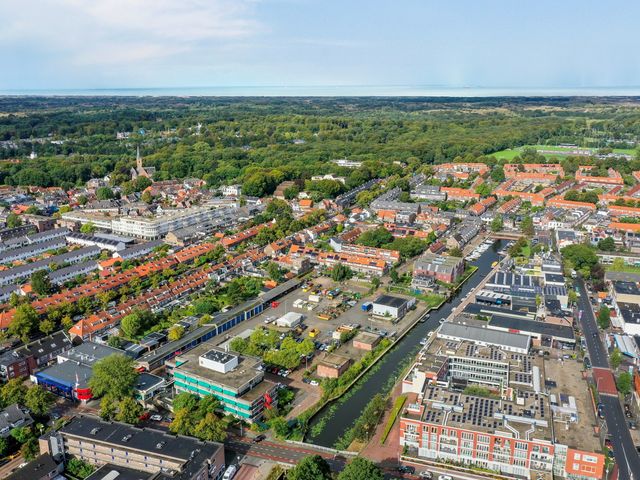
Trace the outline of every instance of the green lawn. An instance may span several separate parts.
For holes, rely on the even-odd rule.
[[[633,273],[640,274],[640,266],[634,266],[625,264],[621,269],[614,269],[612,265],[607,265],[606,268],[607,271],[615,271],[627,273]]]
[[[491,154],[498,159],[512,160],[521,153],[524,148],[533,148],[537,150],[546,150],[561,153],[571,149],[567,147],[553,146],[549,145],[527,145],[522,147],[518,147],[514,149],[507,149]],[[612,151],[615,153],[630,155],[634,155],[637,151],[634,149],[624,149],[616,148]],[[555,155],[547,153],[543,155],[548,158],[553,158]],[[597,149],[591,148],[589,149],[594,153],[596,153]],[[578,148],[583,149],[583,146]]]

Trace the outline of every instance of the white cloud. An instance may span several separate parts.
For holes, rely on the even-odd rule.
[[[4,48],[28,45],[35,50],[61,57],[76,66],[101,64],[125,65],[131,62],[151,61],[205,49],[209,51],[228,47],[230,43],[239,42],[263,30],[262,25],[255,19],[254,0],[24,0],[20,2],[0,2],[0,17],[3,25],[0,29],[0,54]]]

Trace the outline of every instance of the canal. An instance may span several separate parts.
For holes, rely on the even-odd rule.
[[[398,375],[414,360],[420,348],[420,340],[426,337],[429,332],[437,328],[441,319],[447,318],[465,295],[477,286],[480,281],[491,271],[493,262],[500,259],[498,252],[507,243],[499,239],[472,264],[479,268],[460,290],[437,310],[432,310],[429,319],[423,323],[419,323],[398,342],[373,368],[373,372],[365,377],[354,386],[353,392],[347,392],[343,398],[325,406],[310,422],[306,442],[331,447],[352,427],[366,405],[376,393],[388,393],[398,379]]]

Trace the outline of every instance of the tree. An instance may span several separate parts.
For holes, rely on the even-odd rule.
[[[134,398],[130,397],[125,397],[119,402],[118,407],[118,412],[116,416],[117,420],[128,424],[137,425],[143,412],[143,408]]]
[[[338,474],[337,480],[383,480],[384,476],[380,468],[371,461],[363,457],[357,457],[350,461],[339,475]]]
[[[123,344],[123,342],[122,338],[116,335],[110,335],[107,341],[107,345],[113,348],[121,348]]]
[[[32,432],[30,427],[17,427],[10,430],[10,434],[18,443],[23,444],[28,441],[28,439],[32,436]]]
[[[611,270],[616,271],[623,271],[625,267],[625,262],[623,258],[618,257],[613,260],[611,267]]]
[[[116,353],[102,359],[95,363],[93,367],[93,374],[88,383],[94,397],[99,397],[108,394],[116,400],[120,400],[131,395],[134,386],[137,378],[138,374],[134,368],[134,361],[130,357]]]
[[[610,356],[610,361],[611,367],[613,370],[617,370],[621,363],[622,359],[622,355],[621,351],[617,348],[614,348],[614,349]]]
[[[269,421],[270,428],[272,428],[276,436],[280,438],[286,438],[289,434],[290,430],[289,425],[286,419],[282,416],[278,416],[273,418]]]
[[[50,319],[46,318],[48,319],[43,319],[39,324],[39,330],[46,335],[48,335],[53,331],[54,331],[56,326],[54,322]]]
[[[114,417],[117,412],[117,405],[109,395],[105,395],[102,399],[100,403],[100,409],[99,414],[101,418],[105,420],[109,420]]]
[[[191,412],[196,410],[198,406],[198,398],[196,395],[186,392],[182,392],[174,396],[173,405],[173,410],[176,411],[183,410],[185,409]]]
[[[276,282],[281,282],[283,278],[282,270],[279,265],[274,262],[268,262],[265,267],[265,271],[266,271],[270,278]]]
[[[96,198],[99,200],[107,200],[112,199],[115,197],[114,193],[112,189],[108,187],[101,187],[96,190]]]
[[[185,408],[176,411],[174,408],[174,418],[169,427],[170,431],[175,434],[184,435],[192,435],[196,425],[195,417],[192,412]]]
[[[146,203],[148,204],[152,204],[154,200],[154,198],[150,191],[149,190],[145,190],[142,194],[141,196],[141,200]]]
[[[615,242],[613,238],[609,236],[604,239],[600,240],[597,245],[599,250],[606,251],[615,251],[616,247]]]
[[[24,397],[24,405],[32,412],[37,415],[42,416],[46,415],[54,404],[55,402],[55,396],[38,385],[34,385],[28,389]]]
[[[463,258],[464,255],[462,249],[458,247],[454,247],[449,250],[449,255],[453,257]]]
[[[500,165],[495,165],[491,172],[491,179],[497,183],[502,182],[505,180],[505,176],[503,167]]]
[[[568,302],[570,305],[574,305],[577,303],[578,297],[576,292],[574,289],[570,289],[568,292]]]
[[[131,339],[136,337],[140,331],[142,327],[142,320],[138,312],[134,311],[123,318],[120,323],[120,329],[124,336]]]
[[[8,328],[9,334],[20,337],[24,342],[28,341],[30,334],[35,327],[38,321],[38,315],[35,309],[29,304],[21,304],[16,309],[12,320]]]
[[[599,325],[601,329],[607,329],[610,325],[610,309],[605,305],[603,305],[598,312],[597,318],[598,324]]]
[[[331,480],[331,473],[329,464],[319,455],[312,455],[304,458],[294,467],[287,472],[286,476],[286,480]]]
[[[21,455],[26,459],[24,460],[30,461],[36,458],[36,456],[40,453],[38,440],[32,436],[23,444],[20,450]]]
[[[7,454],[9,446],[9,444],[6,438],[0,437],[0,456],[3,456]]]
[[[9,213],[6,219],[6,226],[9,228],[14,228],[18,227],[22,225],[22,221],[18,215],[12,212],[13,213]]]
[[[10,380],[5,384],[4,384],[0,390],[0,400],[3,407],[5,407],[15,403],[22,405],[24,402],[25,396],[27,392],[27,388],[24,384],[24,379],[20,378],[15,378]]]
[[[93,234],[96,230],[96,229],[95,225],[91,222],[86,222],[88,223],[83,224],[80,229],[80,232],[84,234]]]
[[[491,187],[486,183],[482,183],[475,188],[475,193],[479,194],[480,196],[485,197],[491,194]]]
[[[198,439],[209,441],[223,442],[226,440],[227,434],[224,423],[213,413],[207,413],[195,427],[193,433]]]
[[[91,475],[94,471],[95,467],[79,459],[75,458],[70,458],[66,466],[66,470],[75,478],[84,479]]]
[[[527,237],[533,237],[535,234],[535,230],[532,217],[528,216],[525,216],[522,221],[521,224],[521,230],[523,234]]]
[[[616,383],[618,391],[625,396],[631,393],[632,383],[633,381],[632,376],[629,372],[621,372],[617,379]]]
[[[598,258],[593,247],[583,244],[573,244],[575,245],[570,245],[561,249],[561,253],[565,262],[570,262],[573,267],[586,277],[590,277],[593,269],[598,263]]]
[[[379,248],[386,244],[391,243],[394,239],[394,238],[390,231],[381,226],[374,229],[366,231],[359,236],[356,241],[357,244],[370,247],[375,247]]]
[[[174,341],[179,340],[183,336],[185,331],[184,327],[183,327],[179,325],[173,325],[168,331],[168,338],[170,341]]]
[[[331,272],[331,278],[337,282],[341,282],[349,279],[354,275],[350,267],[340,263],[333,265]]]
[[[490,227],[491,231],[495,232],[499,232],[503,229],[504,225],[503,219],[501,215],[495,215],[491,222]]]

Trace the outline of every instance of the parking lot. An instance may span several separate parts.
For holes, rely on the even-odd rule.
[[[284,375],[280,372],[268,369],[265,374],[266,379],[285,384],[296,390],[297,394],[289,417],[295,416],[319,400],[321,392],[318,378],[305,379],[304,372],[308,369],[312,369],[317,361],[324,356],[324,350],[335,348],[335,353],[357,361],[368,352],[353,347],[351,341],[341,344],[333,335],[340,327],[348,325],[389,337],[396,337],[413,325],[424,309],[424,305],[418,304],[416,310],[411,310],[400,320],[373,317],[361,308],[363,304],[372,301],[385,290],[381,287],[377,292],[369,294],[370,284],[356,279],[338,284],[328,277],[317,277],[309,280],[312,285],[305,285],[284,297],[262,313],[228,331],[226,335],[212,340],[216,345],[220,345],[239,335],[248,336],[251,331],[257,328],[269,328],[285,334],[292,334],[300,339],[311,338],[317,347],[312,358],[303,361],[299,368]],[[298,328],[289,328],[275,325],[277,319],[290,312],[298,313],[303,315],[302,325]]]

